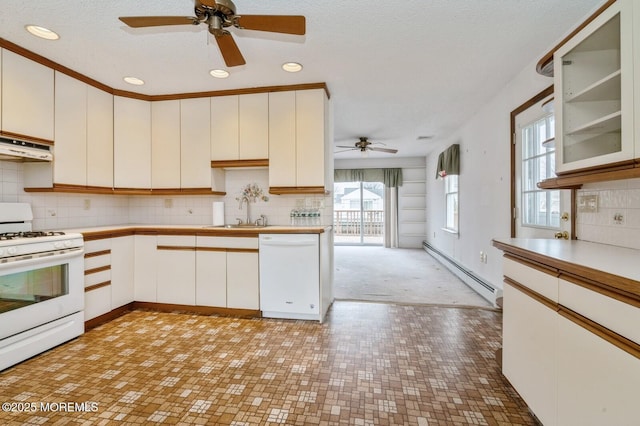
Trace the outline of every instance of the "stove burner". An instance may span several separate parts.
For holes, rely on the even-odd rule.
[[[41,231],[27,231],[25,232],[12,232],[0,233],[0,241],[5,240],[12,240],[22,238],[27,238],[44,237],[51,236],[64,235],[64,232],[52,231],[47,232]]]

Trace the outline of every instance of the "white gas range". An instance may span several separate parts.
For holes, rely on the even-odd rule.
[[[32,213],[29,203],[0,203],[0,370],[4,369],[78,336],[84,332],[84,301],[83,264],[84,242],[81,234],[65,234],[61,232],[35,232],[31,230]]]

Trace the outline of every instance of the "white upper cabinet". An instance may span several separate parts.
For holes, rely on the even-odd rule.
[[[147,189],[151,188],[151,107],[150,102],[118,96],[114,96],[114,187],[119,188],[132,188]]]
[[[601,14],[558,50],[554,55],[556,134],[556,172],[560,173],[605,165],[634,158],[634,109],[633,42],[632,38],[633,16],[633,2],[629,0],[619,0]]]
[[[91,86],[87,86],[87,177],[86,181],[88,186],[107,188],[112,188],[114,180],[113,141],[113,95]]]
[[[53,178],[55,183],[85,186],[87,182],[87,84],[59,72],[55,72],[55,120]]]
[[[54,71],[49,68],[7,50],[2,49],[2,131],[53,141],[54,137]]]
[[[230,161],[260,159],[268,159],[269,131],[269,95],[265,93],[216,97],[211,97],[211,160],[216,161]]]
[[[325,187],[325,157],[327,146],[327,98],[323,89],[314,89],[291,92],[277,92],[269,94],[269,129],[270,133],[269,152],[269,186],[274,187]]]
[[[287,186],[296,186],[296,94],[295,90],[287,92],[274,92],[269,94],[269,137],[270,141],[269,146],[269,185],[278,187]]]
[[[197,98],[195,99],[184,99],[180,101],[180,134],[181,146],[180,150],[181,172],[181,188],[211,188],[211,135],[210,130],[211,104],[209,98]]]
[[[152,188],[159,189],[180,188],[180,164],[180,101],[176,100],[169,100],[167,101],[157,101],[151,103],[152,143]]]
[[[0,131],[2,128],[2,79],[2,58],[4,54],[4,52],[3,54],[4,49],[0,48]]]
[[[211,117],[210,121],[211,135],[211,161],[239,160],[239,128],[238,115],[239,95],[211,97]]]
[[[239,148],[238,157],[240,160],[253,159],[263,159],[268,158],[269,130],[269,108],[268,93],[258,93],[254,94],[242,95],[239,98]]]

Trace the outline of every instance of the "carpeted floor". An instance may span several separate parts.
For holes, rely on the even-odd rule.
[[[336,299],[419,304],[456,305],[491,307],[489,303],[422,249],[392,249],[376,246],[335,246],[335,264],[334,295]]]

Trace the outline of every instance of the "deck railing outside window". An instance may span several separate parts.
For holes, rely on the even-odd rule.
[[[360,235],[360,227],[362,226],[363,236],[382,236],[384,227],[384,210],[365,210],[361,219],[361,210],[334,210],[334,226],[336,236],[352,236]]]

